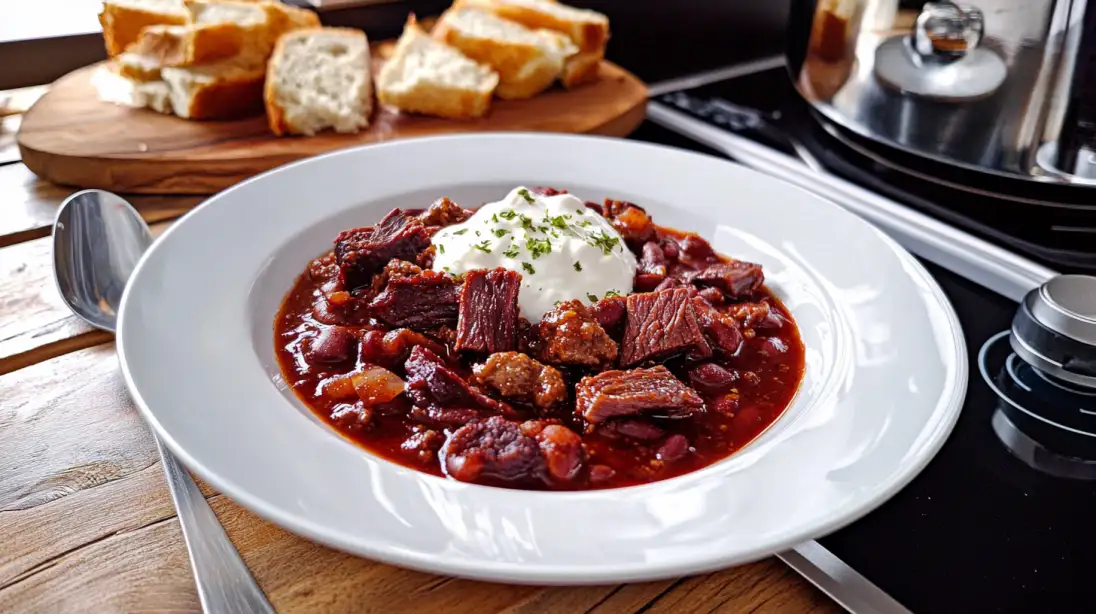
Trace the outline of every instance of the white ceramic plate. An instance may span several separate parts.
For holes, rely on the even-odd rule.
[[[958,321],[939,286],[909,254],[874,228],[840,208],[794,187],[716,158],[629,141],[557,135],[505,134],[418,139],[341,151],[285,166],[249,180],[210,199],[171,228],[144,257],[126,291],[120,315],[118,347],[127,384],[144,416],[186,465],[234,500],[288,530],[345,551],[407,567],[473,578],[528,583],[584,584],[665,578],[748,562],[835,530],[877,507],[917,474],[941,446],[958,416],[967,381],[966,353]],[[807,350],[806,378],[790,410],[758,439],[725,461],[682,477],[639,487],[572,493],[507,490],[440,479],[374,457],[325,426],[285,388],[274,356],[272,322],[281,300],[310,259],[329,249],[338,230],[373,223],[393,207],[422,207],[443,194],[470,205],[497,199],[518,184],[562,187],[590,201],[610,197],[638,202],[662,225],[700,232],[722,253],[762,263],[769,283],[798,321]]]

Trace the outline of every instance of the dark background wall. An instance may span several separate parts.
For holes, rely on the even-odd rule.
[[[612,34],[607,57],[629,69],[648,82],[657,81],[778,53],[783,50],[784,28],[790,0],[570,0],[569,4],[601,11],[610,17]],[[76,68],[104,59],[101,35],[96,33],[81,36],[0,43],[0,89],[48,83]],[[388,4],[321,12],[321,20],[328,25],[342,25],[362,28],[375,40],[398,36],[408,12],[413,11],[421,16],[437,15],[451,4],[451,0],[402,0]]]

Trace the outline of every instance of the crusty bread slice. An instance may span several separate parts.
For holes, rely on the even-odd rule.
[[[114,57],[124,52],[128,46],[135,42],[144,28],[154,25],[178,25],[187,23],[190,17],[181,0],[104,0],[103,7],[99,15],[99,20],[102,27],[106,50],[109,57]]]
[[[97,67],[92,74],[91,81],[101,100],[126,106],[142,108],[150,108],[161,113],[168,114],[172,113],[169,90],[167,84],[162,81],[155,81],[143,82],[128,78],[120,74],[111,62]]]
[[[578,50],[567,37],[557,32],[545,30],[531,30],[515,22],[504,19],[490,12],[468,8],[458,8],[445,11],[431,35],[456,48],[467,56],[494,68],[499,73],[499,85],[494,93],[501,98],[509,99],[529,98],[547,89],[562,73],[565,57],[575,54]]]
[[[313,28],[293,31],[280,37],[268,65],[264,99],[270,128],[277,135],[294,134],[313,135],[327,127],[341,133],[354,133],[369,125],[369,116],[372,109],[372,82],[369,43],[363,31],[347,28]]]
[[[243,56],[239,56],[206,65],[184,67],[166,67],[162,69],[162,79],[170,89],[171,105],[175,114],[180,117],[190,119],[233,119],[259,114],[263,108],[263,88],[266,72],[265,61]]]
[[[130,79],[142,82],[156,81],[161,79],[162,64],[157,58],[142,54],[128,51],[121,54],[115,58],[120,75]]]
[[[499,82],[498,74],[490,68],[469,58],[454,48],[431,37],[417,24],[413,15],[409,19],[392,55],[384,64],[376,80],[377,97],[380,102],[403,111],[456,119],[480,118],[488,111],[492,95]]]
[[[245,30],[234,23],[196,23],[192,24],[167,26],[158,25],[145,28],[136,42],[125,53],[142,56],[150,62],[154,62],[161,66],[183,66],[203,63],[230,57],[240,52],[244,44]]]
[[[239,30],[242,38],[241,55],[268,57],[280,33],[275,27],[272,11],[266,3],[246,2],[235,0],[184,0],[195,24],[234,24]]]
[[[599,76],[600,65],[604,55],[600,52],[594,53],[583,52],[571,56],[566,59],[560,79],[563,86],[569,90],[579,86],[596,81]]]
[[[543,28],[560,32],[569,36],[582,52],[594,53],[603,52],[609,37],[609,19],[603,14],[592,10],[575,8],[549,0],[455,0],[454,7],[476,8],[493,12],[499,16],[519,23],[533,29]]]
[[[303,8],[285,4],[277,1],[271,1],[261,3],[268,15],[272,35],[275,41],[283,34],[292,31],[305,28],[317,28],[321,26],[318,15],[313,11]]]

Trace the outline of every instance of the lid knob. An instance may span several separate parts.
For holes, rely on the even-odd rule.
[[[1096,277],[1081,275],[1061,275],[1051,279],[1027,294],[1013,320],[1010,338],[1011,347],[1021,358],[1047,375],[1077,385],[1096,389]]]
[[[913,44],[917,52],[925,58],[933,58],[949,61],[961,58],[978,46],[984,34],[984,17],[980,9],[969,5],[962,5],[946,2],[929,2],[924,5],[916,22]]]

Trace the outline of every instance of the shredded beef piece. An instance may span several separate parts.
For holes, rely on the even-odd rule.
[[[733,387],[738,377],[737,373],[729,370],[716,363],[706,363],[689,369],[688,376],[689,382],[696,390],[709,395],[716,395],[725,393]]]
[[[660,282],[652,291],[659,292],[657,291],[667,290],[683,286],[683,283],[679,280],[675,278],[671,277],[667,277]]]
[[[606,217],[610,219],[612,225],[626,242],[637,247],[654,238],[658,234],[651,218],[642,207],[629,202],[606,199],[605,204]]]
[[[733,298],[740,298],[750,295],[761,287],[764,277],[761,266],[753,263],[738,260],[729,262],[714,264],[701,271],[692,278],[692,283],[703,286],[714,286]]]
[[[520,426],[522,433],[536,439],[549,476],[558,481],[568,481],[574,479],[580,472],[584,459],[581,436],[564,426],[543,420],[530,420]]]
[[[426,226],[439,227],[447,226],[463,222],[469,218],[474,212],[464,209],[445,196],[432,203],[427,210],[417,216],[419,221]]]
[[[611,334],[624,323],[626,314],[626,298],[622,296],[612,296],[601,299],[591,307],[595,318],[601,327]]]
[[[743,328],[768,329],[778,329],[783,325],[784,319],[778,312],[774,312],[767,301],[753,303],[744,303],[736,305],[731,309],[734,319],[738,321]]]
[[[641,441],[653,441],[663,436],[664,430],[658,426],[639,420],[619,419],[607,422],[598,428],[596,432],[611,438],[624,437]]]
[[[401,328],[386,332],[375,330],[368,331],[363,334],[359,351],[359,359],[361,363],[381,365],[391,369],[402,366],[409,356],[413,347],[422,346],[439,355],[445,355],[446,351],[444,347],[429,337],[406,328]]]
[[[425,270],[432,269],[436,254],[436,246],[431,245],[419,253],[415,260],[416,264]]]
[[[465,276],[459,299],[459,314],[456,344],[456,350],[490,353],[512,350],[517,348],[518,298],[522,276],[515,272],[499,268],[490,271],[482,270],[469,271]]]
[[[322,329],[316,337],[312,338],[303,357],[311,365],[336,364],[344,362],[350,359],[356,354],[358,339],[348,328],[341,326],[333,326]]]
[[[531,403],[543,411],[567,399],[567,389],[562,376],[556,368],[546,366],[526,355],[518,352],[502,352],[491,354],[484,364],[475,366],[474,371],[477,382],[489,386],[507,399]]]
[[[658,417],[679,418],[686,417],[704,409],[703,400],[695,391],[676,379],[670,371],[663,366],[659,365],[648,369],[614,370],[583,378],[576,387],[576,413],[589,423],[596,424],[620,416],[650,415]]]
[[[570,300],[558,304],[543,317],[539,329],[539,334],[542,345],[541,356],[547,362],[555,364],[579,365],[597,367],[612,363],[617,357],[618,349],[616,344],[594,318],[589,309],[578,300]]]
[[[697,297],[693,299],[694,309],[702,331],[714,350],[721,355],[732,356],[736,354],[744,341],[744,337],[734,317],[727,313],[718,310],[712,307],[701,298]]]
[[[694,264],[717,263],[719,259],[715,251],[711,246],[709,242],[697,235],[690,234],[680,241],[679,247],[680,251],[679,259]]]
[[[383,291],[375,297],[369,306],[370,314],[392,326],[409,327],[418,329],[433,328],[455,324],[457,320],[460,288],[450,276],[432,271],[425,271],[421,274],[409,277],[401,277],[390,280]]]
[[[406,394],[415,407],[423,411],[411,414],[415,418],[427,422],[462,423],[477,415],[478,411],[514,416],[516,412],[506,404],[492,399],[470,385],[433,352],[421,346],[415,346],[405,364],[406,378]]]
[[[340,269],[340,276],[346,289],[353,290],[369,284],[373,275],[383,268],[391,259],[414,260],[419,252],[430,245],[429,234],[421,222],[408,216],[399,209],[394,209],[375,226],[345,230],[336,237],[334,253]]]
[[[701,331],[688,290],[682,289],[673,289],[658,292],[631,294],[627,298],[627,323],[622,344],[620,364],[623,368],[651,360],[659,360],[678,354],[687,353],[698,358],[711,355],[711,349]]]
[[[382,271],[373,276],[370,286],[370,292],[369,296],[374,297],[383,291],[390,280],[418,275],[422,273],[423,269],[414,263],[403,260],[393,259],[386,264]]]
[[[406,452],[413,453],[417,460],[422,464],[426,464],[435,460],[438,451],[445,442],[445,436],[436,430],[426,429],[417,432],[413,434],[401,444],[401,449]]]
[[[697,295],[713,306],[721,305],[725,303],[725,298],[721,290],[715,287],[706,287],[699,291]]]
[[[517,485],[542,482],[546,471],[545,462],[538,443],[534,437],[524,434],[517,423],[496,416],[483,420],[476,420],[453,431],[439,453],[443,470],[448,476],[461,481],[488,484]]]

